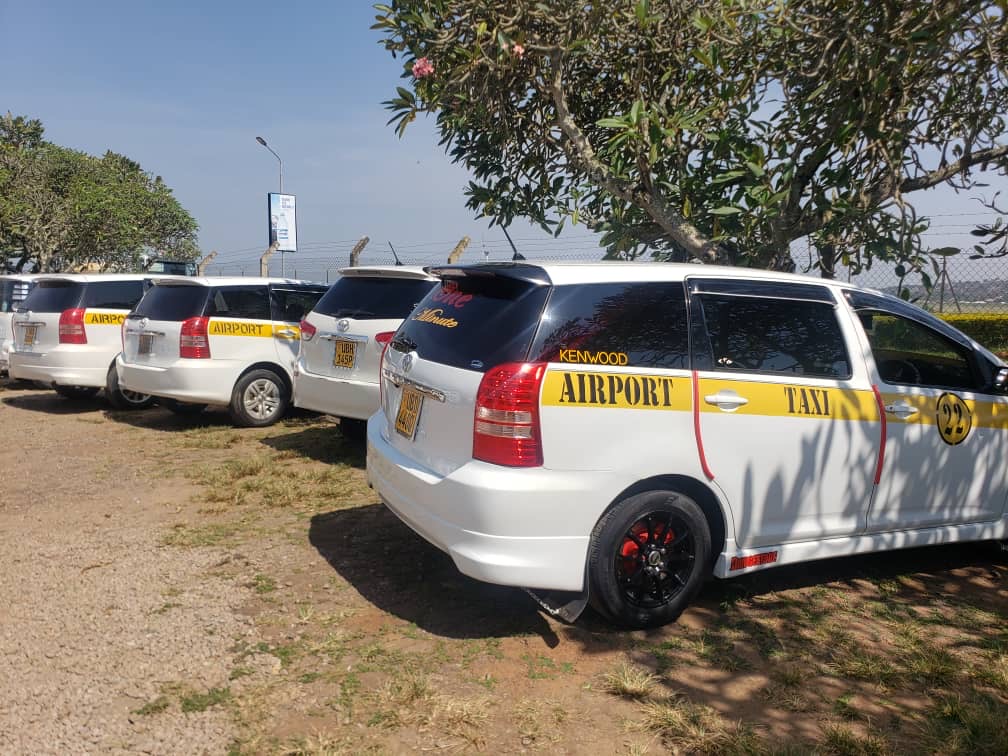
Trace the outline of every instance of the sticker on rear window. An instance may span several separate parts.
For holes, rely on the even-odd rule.
[[[414,321],[430,323],[447,328],[454,328],[458,326],[458,322],[455,318],[449,317],[444,317],[444,311],[440,308],[427,308],[412,318]]]
[[[598,351],[571,349],[560,349],[558,355],[558,361],[564,363],[600,364],[604,365],[623,366],[628,364],[629,359],[627,353],[611,351]]]

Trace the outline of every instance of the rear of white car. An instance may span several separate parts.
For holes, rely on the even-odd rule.
[[[13,343],[12,317],[14,312],[26,298],[38,276],[31,274],[13,274],[0,276],[0,375],[7,375],[9,360],[9,353]]]
[[[171,409],[181,412],[196,411],[207,405],[227,406],[236,424],[247,426],[266,426],[281,418],[289,405],[292,369],[299,341],[299,321],[324,292],[325,287],[304,282],[261,278],[197,278],[159,279],[126,320],[123,330],[123,351],[116,364],[122,386],[160,398]]]
[[[36,381],[53,387],[58,393],[71,398],[90,397],[109,385],[110,370],[121,347],[121,325],[126,315],[144,294],[145,278],[140,275],[115,274],[41,276],[12,319],[14,342],[10,357],[10,374],[13,378]],[[146,398],[138,398],[141,405],[146,402]]]
[[[294,373],[294,405],[339,417],[343,431],[363,435],[363,423],[379,406],[379,362],[383,350],[402,321],[427,294],[438,280],[418,267],[400,266],[346,268],[340,271],[341,276],[300,324],[301,340],[300,350]]]

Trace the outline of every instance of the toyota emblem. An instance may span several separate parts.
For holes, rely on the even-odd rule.
[[[414,362],[414,355],[411,353],[406,355],[403,359],[401,364],[401,368],[404,373],[408,372],[412,369]]]
[[[348,331],[350,325],[348,319],[342,319],[337,322],[336,326],[338,331],[342,333]]]

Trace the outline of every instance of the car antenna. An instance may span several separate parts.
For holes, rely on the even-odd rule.
[[[525,260],[526,258],[518,252],[508,232],[506,227],[502,226],[501,227],[513,251],[512,261]]]
[[[396,266],[401,266],[402,262],[400,261],[394,248],[390,241],[387,242],[389,246],[392,251],[395,261]]]

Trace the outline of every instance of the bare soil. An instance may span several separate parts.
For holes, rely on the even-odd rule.
[[[551,619],[523,591],[482,584],[459,575],[449,559],[414,534],[381,506],[364,482],[363,453],[327,419],[298,415],[269,430],[234,430],[222,412],[182,419],[158,407],[139,413],[111,412],[102,400],[71,402],[45,390],[7,385],[0,398],[0,753],[396,753],[415,750],[587,753],[703,752],[1000,753],[1008,752],[1008,588],[1005,559],[993,543],[931,548],[782,568],[731,581],[712,581],[678,623],[648,632],[615,629],[589,612],[572,626]]]

